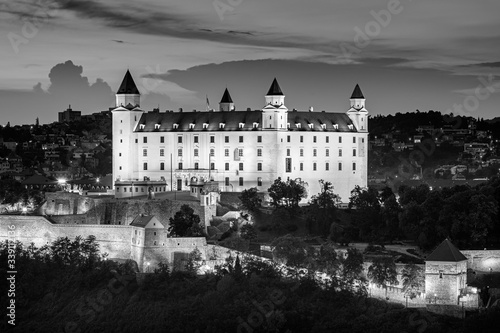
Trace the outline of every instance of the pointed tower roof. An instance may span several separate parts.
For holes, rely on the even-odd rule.
[[[356,85],[353,92],[351,96],[351,99],[364,99],[363,93],[362,92],[358,84],[356,84]]]
[[[223,96],[220,102],[221,103],[233,103],[233,101],[229,92],[227,88],[226,88],[224,92]]]
[[[274,79],[271,86],[268,91],[267,96],[271,96],[284,95],[278,83],[276,78],[274,78]]]
[[[117,94],[140,94],[140,93],[128,69],[127,71],[122,82],[118,91],[117,90]]]
[[[426,259],[426,261],[440,261],[457,262],[462,261],[467,259],[452,243],[449,239],[445,239]]]

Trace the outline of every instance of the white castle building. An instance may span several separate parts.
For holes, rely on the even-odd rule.
[[[350,107],[347,112],[303,111],[289,110],[285,105],[285,96],[275,78],[265,97],[265,106],[260,110],[237,111],[227,88],[219,104],[219,110],[183,112],[180,108],[178,112],[157,110],[146,112],[140,108],[140,94],[128,70],[116,95],[116,107],[113,111],[113,174],[115,194],[118,198],[131,197],[156,192],[190,190],[189,185],[193,176],[198,180],[217,181],[222,191],[240,191],[253,187],[265,192],[276,178],[299,180],[305,182],[309,198],[320,192],[319,180],[330,181],[334,186],[334,192],[340,195],[342,202],[348,202],[351,190],[357,185],[367,187],[368,112],[365,107],[365,98],[357,84],[350,99]]]

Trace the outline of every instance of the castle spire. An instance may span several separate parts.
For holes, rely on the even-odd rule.
[[[122,106],[128,108],[134,108],[140,106],[140,93],[135,83],[129,70],[128,69],[116,94],[116,107]]]
[[[128,69],[117,92],[117,94],[140,94],[140,93],[135,83],[129,70]]]
[[[229,92],[227,88],[226,88],[223,95],[221,100],[219,104],[220,110],[221,111],[233,111],[234,109],[234,103]]]
[[[363,93],[362,92],[359,86],[359,84],[356,84],[356,85],[351,96],[351,99],[364,99]]]
[[[276,78],[274,78],[274,79],[271,86],[268,91],[267,96],[279,96],[284,95],[278,83]]]

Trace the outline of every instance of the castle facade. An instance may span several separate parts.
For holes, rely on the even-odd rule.
[[[265,97],[265,106],[260,110],[237,110],[227,88],[219,104],[219,109],[203,112],[195,111],[161,112],[157,110],[146,112],[140,108],[140,94],[128,70],[116,95],[116,108],[112,111],[113,121],[113,174],[115,195],[118,199],[168,191],[190,190],[191,179],[218,182],[220,190],[237,192],[252,187],[265,192],[278,176],[285,180],[289,178],[303,182],[310,197],[320,192],[320,179],[333,183],[335,193],[339,194],[342,202],[348,202],[351,190],[357,185],[367,187],[368,147],[368,112],[365,107],[365,98],[357,84],[350,99],[350,109],[346,112],[316,112],[311,109],[306,111],[289,110],[285,105],[285,96],[275,78]]]

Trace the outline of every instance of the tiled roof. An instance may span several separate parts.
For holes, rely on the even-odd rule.
[[[127,71],[117,93],[118,94],[140,94],[140,93],[128,69]]]
[[[226,88],[224,92],[223,96],[220,102],[221,103],[233,103],[233,101],[231,97],[227,88]]]
[[[141,227],[146,227],[146,226],[151,220],[154,216],[152,215],[146,216],[140,215],[134,219],[130,225],[132,226]]]
[[[283,95],[283,94],[279,85],[276,78],[275,77],[270,88],[267,94],[269,96]]]
[[[358,84],[356,84],[355,88],[351,96],[351,99],[364,99],[364,97]]]
[[[467,259],[451,242],[450,240],[446,239],[426,258],[426,261],[440,261],[457,262],[462,261]]]
[[[167,112],[163,113],[155,112],[144,113],[138,123],[135,132],[183,132],[192,131],[196,132],[201,131],[239,131],[262,130],[262,111],[256,110],[254,111],[209,112]],[[288,121],[290,124],[289,131],[320,131],[343,132],[357,132],[350,118],[345,113],[323,112],[288,111]],[[220,124],[224,124],[222,128]]]

